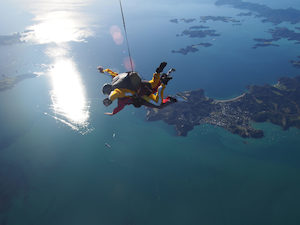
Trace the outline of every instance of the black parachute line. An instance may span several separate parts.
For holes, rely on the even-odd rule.
[[[126,26],[125,19],[123,11],[123,9],[122,5],[121,0],[119,0],[119,1],[121,12],[123,22],[123,26],[125,34],[126,41],[128,50],[129,59],[130,61],[131,71],[133,71],[133,64],[130,50],[128,38]]]

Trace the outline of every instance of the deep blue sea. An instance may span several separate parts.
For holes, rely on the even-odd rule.
[[[284,132],[280,127],[267,123],[253,125],[265,131],[265,137],[259,140],[243,139],[220,128],[208,125],[198,126],[185,137],[178,137],[172,127],[162,122],[147,122],[145,118],[146,110],[129,107],[112,117],[103,114],[113,110],[113,106],[106,108],[102,103],[103,96],[101,90],[103,84],[110,81],[110,77],[97,72],[97,66],[101,65],[119,72],[126,71],[124,60],[127,56],[121,15],[118,1],[68,0],[14,0],[0,3],[0,78],[12,77],[27,73],[37,73],[38,77],[24,80],[16,84],[13,88],[0,93],[0,225],[206,225],[299,225],[300,179],[300,130],[292,128]],[[223,99],[234,97],[244,92],[249,84],[275,84],[280,77],[300,75],[300,71],[289,63],[299,55],[299,46],[285,39],[279,41],[280,47],[268,47],[253,49],[254,38],[271,38],[267,30],[277,27],[270,23],[262,23],[261,18],[236,16],[242,12],[249,12],[226,6],[215,6],[214,0],[192,1],[143,1],[129,0],[123,2],[130,47],[136,70],[146,79],[151,79],[154,71],[161,61],[168,61],[168,68],[175,67],[176,71],[165,92],[171,95],[181,91],[203,88],[209,97]],[[191,38],[184,36],[175,36],[189,27],[204,24],[219,33],[219,37]],[[300,8],[299,0],[266,0],[262,1],[250,0],[248,2],[264,4],[272,8]],[[241,26],[219,21],[199,23],[200,16],[230,16],[241,20]],[[214,45],[207,48],[199,47],[199,51],[185,55],[172,53],[172,51],[203,42],[209,42]],[[19,34],[22,42],[3,43],[1,38],[14,35]],[[173,18],[196,18],[193,23],[170,23]],[[285,22],[277,26],[293,29],[300,25]]]

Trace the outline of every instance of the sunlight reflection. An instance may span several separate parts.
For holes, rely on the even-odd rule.
[[[84,13],[84,6],[87,6],[92,0],[24,0],[28,2],[29,10],[34,16],[32,25],[27,27],[26,31],[22,34],[22,40],[36,44],[48,44],[45,53],[53,62],[53,65],[50,65],[49,75],[51,80],[52,88],[50,94],[52,102],[51,108],[55,115],[50,115],[53,113],[45,113],[60,122],[68,126],[72,129],[84,133],[89,131],[88,125],[89,113],[89,104],[85,95],[85,88],[82,82],[80,74],[74,61],[71,57],[71,48],[70,42],[84,42],[89,37],[93,35],[88,15]]]
[[[34,1],[30,3],[30,10],[34,15],[34,20],[35,24],[27,27],[26,32],[23,33],[22,37],[22,41],[32,42],[40,44],[54,43],[58,44],[73,41],[77,42],[81,42],[92,35],[92,31],[90,30],[88,25],[90,21],[89,17],[85,14],[81,12],[83,6],[87,5],[91,1],[75,0],[62,0],[60,1]]]
[[[28,27],[27,28],[28,31],[23,33],[21,40],[27,42],[29,41],[41,44],[52,43],[58,43],[56,44],[73,41],[80,42],[84,41],[84,39],[92,35],[92,33],[89,29],[85,28],[85,24],[79,20],[79,15],[73,12],[61,11],[57,12],[51,12],[47,14],[43,15],[39,15],[34,19],[40,22]]]
[[[87,121],[89,117],[89,109],[87,101],[86,101],[84,88],[81,81],[79,72],[77,71],[76,66],[72,60],[67,58],[59,58],[55,63],[50,71],[49,71],[52,81],[53,90],[51,92],[51,96],[53,104],[53,109],[55,113],[60,115],[66,118],[71,122],[78,125],[82,126],[86,125]]]

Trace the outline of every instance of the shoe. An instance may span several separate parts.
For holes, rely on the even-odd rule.
[[[168,64],[166,62],[162,62],[158,68],[156,69],[156,73],[161,73],[166,66]]]
[[[173,102],[177,102],[177,99],[173,97],[169,96],[168,95],[169,101],[175,103]]]

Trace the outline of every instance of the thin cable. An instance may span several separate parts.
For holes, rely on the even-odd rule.
[[[121,1],[122,0],[119,0],[120,6],[122,17],[124,30],[127,44],[129,59],[130,59],[131,71],[133,71],[133,63],[132,61],[130,49],[128,39],[126,27],[124,15],[122,6]]]

